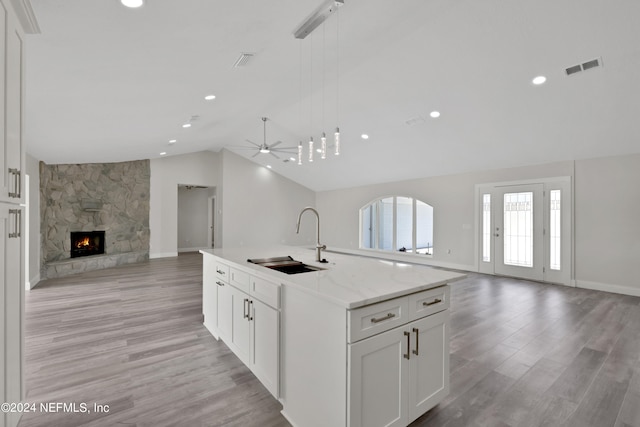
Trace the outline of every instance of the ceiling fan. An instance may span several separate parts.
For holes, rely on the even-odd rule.
[[[266,137],[266,121],[269,120],[265,117],[262,117],[263,125],[263,144],[258,144],[248,139],[245,141],[253,145],[253,147],[236,147],[238,148],[254,150],[258,150],[251,158],[258,156],[260,154],[269,154],[273,156],[278,159],[280,159],[280,157],[274,153],[287,153],[291,154],[294,153],[290,150],[295,150],[295,147],[283,147],[275,148],[283,141],[277,141],[272,144],[268,145]]]

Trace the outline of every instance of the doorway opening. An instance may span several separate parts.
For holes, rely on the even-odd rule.
[[[178,253],[185,252],[191,252],[214,247],[216,232],[215,204],[216,192],[216,187],[211,187],[199,185],[178,184],[178,207],[177,218],[178,222],[177,233],[177,247]]]

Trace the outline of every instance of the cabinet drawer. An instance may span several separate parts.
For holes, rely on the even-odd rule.
[[[379,333],[408,322],[409,318],[408,313],[409,309],[407,297],[402,297],[367,306],[349,311],[348,320],[348,342],[352,343]]]
[[[439,312],[448,309],[450,305],[450,287],[446,285],[440,287],[420,292],[409,296],[409,317],[411,321]]]
[[[214,265],[215,265],[215,274],[216,280],[220,279],[223,281],[228,283],[229,279],[229,266],[220,262],[216,261]]]
[[[271,307],[278,309],[280,308],[280,295],[279,297],[280,286],[275,283],[256,277],[251,276],[251,285],[250,294]]]
[[[230,284],[236,287],[244,292],[248,294],[250,291],[250,278],[249,274],[243,271],[234,268],[230,268]]]

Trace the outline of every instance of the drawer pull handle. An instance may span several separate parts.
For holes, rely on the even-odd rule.
[[[413,355],[414,353],[417,357],[419,354],[419,329],[417,328],[412,328],[412,330],[416,335],[416,347],[414,351],[413,349]]]
[[[442,302],[442,299],[435,299],[434,301],[428,302],[423,302],[423,306],[425,306],[425,307],[440,303]]]
[[[405,358],[409,360],[410,358],[410,339],[411,333],[406,331],[404,331],[404,334],[407,338],[407,353],[403,355],[404,357]]]
[[[375,324],[392,318],[396,316],[395,315],[394,313],[389,313],[385,316],[380,318],[371,318],[371,322]]]
[[[221,275],[225,275],[225,271],[224,271],[217,269],[216,268],[216,272]]]
[[[219,286],[224,286],[224,283],[223,283],[219,281],[214,282]]]

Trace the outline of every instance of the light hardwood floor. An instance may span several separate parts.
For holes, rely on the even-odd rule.
[[[27,402],[87,403],[91,411],[94,403],[110,405],[109,413],[26,413],[19,426],[290,426],[279,412],[281,407],[223,343],[212,338],[201,322],[201,254],[186,254],[175,258],[151,260],[145,263],[46,281],[27,293],[26,310]],[[640,426],[640,298],[475,274],[452,285],[451,334],[451,392],[445,401],[412,424],[416,426],[578,426],[583,427]]]

